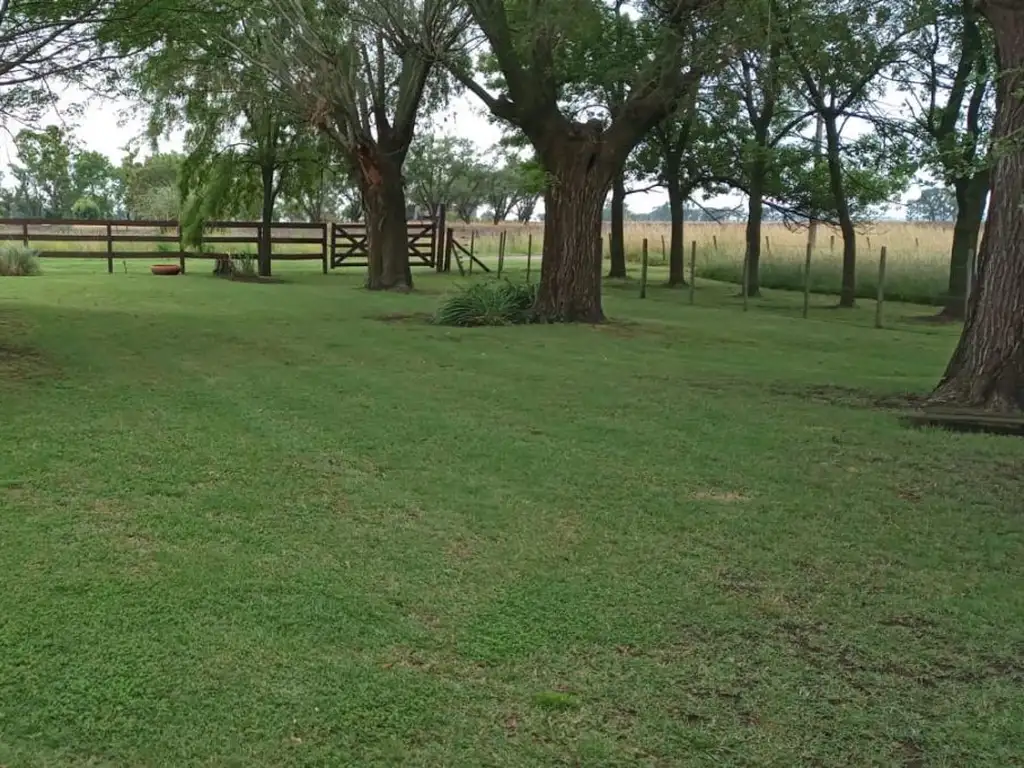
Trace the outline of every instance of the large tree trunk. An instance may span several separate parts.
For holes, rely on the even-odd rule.
[[[988,193],[989,175],[987,171],[956,181],[957,212],[954,225],[953,240],[951,251],[948,292],[941,315],[946,318],[963,320],[965,316],[967,276],[970,262],[970,254],[977,252],[979,238],[986,199]]]
[[[599,158],[599,145],[587,135],[571,135],[553,143],[542,155],[548,179],[544,196],[545,208],[543,252],[540,284],[533,312],[538,320],[550,322],[601,322],[604,318],[601,302],[601,217],[604,203],[615,169],[609,169]]]
[[[759,269],[761,250],[761,239],[763,215],[764,183],[766,171],[764,161],[759,159],[751,163],[749,178],[748,211],[746,230],[747,282],[747,296],[759,296]],[[741,294],[743,289],[741,285]]]
[[[678,170],[672,171],[666,167],[665,178],[668,194],[671,225],[671,231],[669,261],[669,287],[679,287],[687,285],[685,278],[684,207],[685,200],[682,183]]]
[[[406,216],[406,200],[400,166],[386,150],[364,147],[358,152],[357,161],[360,187],[363,197],[368,238],[368,267],[367,288],[371,290],[386,290],[407,291],[412,289],[413,283],[410,266]]]
[[[262,194],[261,221],[258,248],[258,272],[261,277],[271,277],[272,243],[272,225],[274,218],[275,198],[276,194],[274,181],[275,173],[274,165],[261,167]]]
[[[613,181],[610,211],[610,266],[608,278],[627,278],[627,271],[624,241],[624,222],[626,189],[624,176],[620,173],[616,175]]]
[[[994,145],[1003,147],[996,155],[991,201],[978,263],[978,282],[968,301],[967,318],[960,340],[942,380],[931,398],[931,404],[981,408],[998,412],[1020,411],[1024,406],[1024,211],[1020,208],[1024,194],[1024,148],[1011,138],[1024,130],[1024,5],[1003,0],[989,0],[980,6],[994,28],[1002,74],[997,81],[997,113],[993,136]]]
[[[835,115],[824,115],[827,159],[831,191],[843,240],[842,282],[839,306],[843,308],[851,308],[855,306],[856,298],[856,235],[846,194],[840,152],[840,139]]]

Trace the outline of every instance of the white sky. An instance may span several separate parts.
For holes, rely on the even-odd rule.
[[[129,143],[137,142],[143,156],[149,153],[148,142],[145,138],[145,121],[141,116],[129,116],[134,104],[123,100],[106,100],[94,99],[87,102],[82,115],[69,116],[65,109],[53,112],[41,121],[42,125],[57,123],[73,128],[74,135],[83,147],[106,154],[115,165],[119,164]],[[437,115],[434,120],[440,131],[465,137],[478,146],[482,154],[491,149],[501,137],[501,131],[485,117],[484,109],[476,98],[469,94],[456,99],[445,113]],[[16,159],[11,136],[19,130],[19,126],[9,125],[7,131],[0,133],[0,167],[5,185],[11,183],[10,164]],[[665,192],[661,189],[629,195],[627,205],[633,212],[645,213],[667,201]],[[735,194],[712,198],[701,202],[714,207],[730,207],[743,203],[743,196]],[[166,151],[181,149],[181,134],[159,143],[160,150]],[[85,101],[85,96],[69,92],[67,104]],[[886,103],[886,108],[896,110],[898,105]],[[913,187],[907,197],[915,197],[917,193]],[[896,209],[889,213],[899,216],[903,211]],[[849,134],[855,135],[860,132],[852,129]]]

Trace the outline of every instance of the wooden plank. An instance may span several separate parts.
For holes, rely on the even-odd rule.
[[[220,235],[216,236],[205,236],[202,243],[243,244],[259,244],[259,238],[257,235],[247,236],[227,236]]]
[[[106,251],[39,251],[39,258],[44,259],[106,259]]]
[[[104,243],[108,240],[106,234],[91,235],[81,235],[51,234],[29,233],[29,240],[36,242],[100,242]],[[20,233],[15,235],[4,235],[0,236],[3,240],[22,240],[24,236]]]
[[[154,243],[178,243],[180,239],[177,235],[134,235],[120,234],[116,232],[112,232],[112,239],[114,242],[139,243],[143,243],[147,242]]]
[[[297,261],[307,260],[312,261],[320,261],[323,255],[319,252],[289,252],[279,253],[275,252],[271,254],[273,260]]]
[[[319,246],[323,244],[323,238],[297,238],[277,237],[272,235],[271,240],[272,244],[308,245],[315,245]]]
[[[150,258],[156,260],[178,258],[182,252],[178,250],[171,251],[149,250],[133,250],[119,251],[115,250],[112,255],[116,258],[133,259]],[[187,254],[190,258],[193,254]]]
[[[92,227],[104,227],[108,222],[114,226],[123,226],[127,227],[140,226],[173,228],[177,226],[177,221],[154,220],[104,219],[100,220],[84,219],[57,219],[35,218],[0,218],[0,226],[6,226],[21,227],[25,226],[40,227],[67,227],[71,226]]]

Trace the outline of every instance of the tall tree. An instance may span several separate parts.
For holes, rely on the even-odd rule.
[[[1000,412],[1018,412],[1024,409],[1024,211],[1024,147],[1018,139],[1024,129],[1024,5],[1017,0],[982,0],[978,6],[990,23],[995,37],[1000,73],[996,80],[996,116],[993,135],[995,161],[991,200],[978,262],[977,286],[968,300],[967,317],[961,337],[943,377],[931,398],[931,405],[971,407]]]
[[[717,0],[673,0],[659,13],[631,25],[631,33],[641,38],[645,56],[620,56],[614,45],[619,16],[600,0],[584,0],[567,4],[559,0],[536,0],[525,5],[509,0],[465,0],[473,19],[487,41],[501,78],[501,91],[496,94],[478,81],[462,60],[448,62],[459,81],[482,101],[493,115],[514,125],[529,139],[546,174],[544,242],[541,281],[533,312],[545,321],[602,321],[600,223],[602,207],[612,180],[620,173],[631,151],[652,127],[674,111],[710,65],[706,41],[716,27],[707,23]],[[627,83],[622,101],[612,113],[593,113],[579,98],[579,84],[592,83],[594,67],[605,68],[603,80]]]
[[[139,161],[135,152],[130,152],[124,156],[117,174],[119,189],[118,213],[130,219],[168,220],[177,218],[180,214],[179,175],[185,157],[178,153],[154,153]]]
[[[918,197],[907,204],[907,218],[912,221],[931,222],[951,222],[956,218],[958,209],[956,195],[948,188],[936,186],[930,186],[922,189]]]
[[[684,270],[686,202],[698,190],[703,189],[708,195],[724,191],[719,180],[727,175],[726,167],[733,159],[728,156],[720,127],[726,122],[710,92],[706,90],[699,94],[695,90],[678,110],[656,126],[644,140],[635,156],[635,161],[642,176],[651,177],[666,190],[668,198],[667,209],[670,228],[669,267],[668,287],[681,287],[686,285]]]
[[[808,105],[821,119],[824,127],[828,180],[834,207],[843,239],[843,259],[840,307],[854,307],[856,297],[856,233],[854,215],[849,202],[850,190],[844,164],[842,127],[851,115],[870,116],[869,106],[881,92],[880,74],[889,69],[904,55],[908,40],[920,21],[901,3],[879,3],[875,0],[840,0],[827,4],[806,0],[772,0],[771,11],[783,46],[800,77]]]
[[[76,204],[80,201],[88,200],[93,202],[96,214],[93,218],[110,218],[115,215],[118,205],[117,199],[118,185],[117,171],[107,156],[98,152],[85,150],[76,152],[72,158],[71,174]]]
[[[955,216],[947,295],[942,314],[948,318],[964,318],[967,272],[971,253],[976,252],[990,183],[991,163],[988,140],[992,119],[991,97],[994,69],[994,47],[975,0],[943,0],[936,3],[934,17],[912,37],[906,64],[897,71],[897,84],[907,95],[906,107],[911,111],[911,128],[922,146],[925,164],[953,190],[955,195]]]
[[[729,125],[734,129],[723,132],[723,140],[736,160],[726,174],[747,196],[747,219],[745,237],[747,265],[747,289],[750,295],[758,296],[763,223],[767,199],[780,197],[783,190],[779,184],[783,163],[804,162],[806,153],[794,151],[803,144],[793,139],[812,112],[802,97],[803,86],[772,15],[772,0],[757,0],[744,8],[751,32],[745,46],[718,78],[714,90],[717,101],[723,105],[719,124]],[[802,42],[812,45],[817,43],[812,39]]]
[[[24,129],[17,134],[14,141],[19,161],[12,169],[17,184],[15,192],[15,206],[21,215],[34,217],[59,218],[70,214],[71,207],[75,201],[75,186],[72,176],[71,160],[76,148],[70,133],[62,127],[51,125],[40,131]]]
[[[406,220],[406,196],[401,173],[413,138],[417,119],[426,100],[435,104],[446,97],[446,80],[433,65],[440,58],[445,58],[464,34],[466,18],[459,0],[268,0],[270,9],[285,24],[266,39],[271,43],[264,63],[305,118],[337,144],[360,188],[367,223],[369,258],[367,287],[373,290],[408,290],[412,288]]]
[[[427,133],[414,139],[410,147],[405,168],[405,174],[407,193],[412,202],[423,209],[432,217],[437,217],[442,209],[453,202],[453,192],[459,184],[473,185],[484,171],[476,161],[476,151],[472,143],[463,138]]]

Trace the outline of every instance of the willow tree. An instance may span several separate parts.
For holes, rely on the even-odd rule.
[[[1019,140],[1024,128],[1024,4],[1018,0],[982,0],[978,6],[990,23],[997,45],[997,58],[1001,71],[996,81],[996,114],[993,132],[993,153],[995,158],[992,193],[979,256],[977,284],[969,299],[966,322],[960,339],[943,378],[931,398],[931,405],[970,407],[999,412],[1019,412],[1024,409],[1024,207],[1024,147]]]
[[[546,175],[543,255],[540,284],[534,311],[539,320],[597,322],[604,319],[601,301],[601,211],[614,176],[620,173],[631,151],[652,128],[675,111],[709,68],[717,65],[720,54],[709,41],[718,28],[709,21],[722,0],[669,0],[632,24],[629,30],[642,44],[627,46],[628,51],[643,50],[643,55],[618,56],[615,41],[623,23],[611,4],[597,0],[531,0],[464,0],[486,42],[501,79],[498,94],[479,82],[462,62],[449,62],[454,75],[498,118],[511,124],[528,138]],[[581,92],[580,83],[622,82],[621,99],[612,111],[589,109],[594,100]],[[603,68],[606,74],[595,79],[592,69]]]
[[[410,266],[402,169],[414,136],[417,118],[425,101],[444,98],[446,80],[434,65],[459,43],[466,29],[465,15],[457,0],[266,0],[282,26],[274,26],[267,38],[269,43],[264,65],[305,119],[335,142],[360,189],[367,226],[369,261],[367,287],[372,290],[410,290],[413,284]]]

